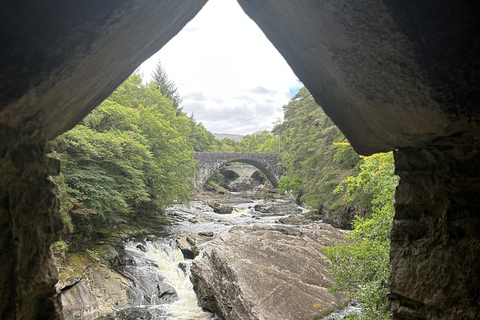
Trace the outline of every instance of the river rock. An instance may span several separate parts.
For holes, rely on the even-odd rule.
[[[81,319],[85,320],[96,319],[102,316],[108,316],[113,312],[115,307],[127,304],[129,299],[127,293],[131,286],[127,279],[117,273],[112,271],[107,265],[99,264],[88,268],[79,280],[61,289],[61,299],[63,307],[63,314],[66,319]]]
[[[299,207],[292,203],[288,202],[268,202],[264,203],[261,203],[254,206],[255,211],[261,212],[264,216],[269,215],[277,215],[281,216],[291,214],[295,214],[302,213],[302,211]]]
[[[192,246],[185,238],[180,238],[176,240],[178,248],[181,250],[181,251],[185,259],[194,259],[198,254],[198,248],[196,251]]]
[[[205,201],[206,204],[212,208],[215,213],[224,214],[231,214],[233,211],[233,207],[230,205],[219,202],[214,200],[209,200],[211,201]]]
[[[303,215],[299,214],[300,215],[294,215],[287,217],[281,218],[277,221],[280,223],[290,225],[303,225],[308,224],[312,222],[312,220],[308,218]]]
[[[149,234],[151,235],[147,235],[146,238],[147,241],[154,241],[158,238],[157,237],[156,235]]]
[[[214,233],[211,231],[205,231],[203,232],[199,232],[198,235],[210,238],[214,236]]]
[[[267,320],[290,319],[313,319],[341,306],[348,300],[345,295],[328,293],[328,289],[335,283],[328,274],[326,258],[322,251],[322,246],[328,246],[334,241],[342,241],[343,233],[326,224],[312,224],[300,228],[277,226],[262,226],[234,227],[228,231],[218,234],[207,247],[202,258],[193,261],[191,269],[191,279],[201,307],[216,313],[227,320],[232,319],[252,320],[259,319]]]
[[[213,232],[202,232],[200,233],[191,233],[184,237],[177,239],[177,247],[181,250],[183,255],[185,259],[193,259],[198,255],[200,251],[198,246],[202,245],[202,244],[211,240],[213,236]]]
[[[212,232],[211,235],[207,235],[198,233],[191,233],[187,235],[186,240],[193,246],[198,246],[202,244],[211,240],[212,240],[213,234]]]
[[[252,178],[239,178],[234,181],[228,184],[228,190],[236,192],[247,191],[254,189],[256,186],[260,185],[260,181],[257,180]]]

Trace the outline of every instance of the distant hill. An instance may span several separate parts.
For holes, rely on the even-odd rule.
[[[260,131],[255,132],[251,135],[257,135],[263,133],[265,131],[269,132],[267,133],[272,133],[270,131],[266,130],[262,130]]]
[[[220,140],[227,137],[235,141],[240,141],[242,139],[243,135],[237,134],[219,133],[213,133],[216,139]]]
[[[235,141],[239,141],[242,139],[243,135],[238,134],[220,133],[213,133],[216,139],[220,140],[227,137]],[[263,130],[252,133],[251,135],[256,135],[261,134],[261,133],[266,130]],[[267,132],[268,132],[270,133],[271,132],[267,130]]]

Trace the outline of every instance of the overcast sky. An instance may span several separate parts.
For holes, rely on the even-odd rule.
[[[170,79],[175,82],[183,99],[183,110],[189,115],[193,112],[197,121],[202,122],[209,131],[216,133],[250,134],[257,131],[272,129],[275,121],[283,115],[282,108],[302,85],[286,62],[257,26],[243,11],[235,0],[210,0],[196,17],[186,25],[182,31],[157,53],[141,65],[140,70],[146,80],[151,79],[151,73],[160,59]]]

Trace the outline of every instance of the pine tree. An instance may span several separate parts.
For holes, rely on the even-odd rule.
[[[174,108],[178,110],[181,110],[180,104],[182,103],[182,99],[174,82],[169,79],[167,74],[160,61],[159,61],[156,67],[152,77],[152,82],[156,84],[158,90],[167,98],[171,100]]]

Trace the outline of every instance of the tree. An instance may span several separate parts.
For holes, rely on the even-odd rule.
[[[230,138],[226,137],[220,140],[216,140],[216,143],[214,151],[217,152],[235,152],[236,148],[236,141]]]
[[[57,138],[54,144],[57,151],[62,154],[64,179],[69,195],[88,208],[94,209],[107,221],[120,221],[125,214],[139,212],[151,212],[162,208],[176,200],[187,200],[192,187],[195,168],[192,145],[189,141],[191,130],[189,117],[173,108],[171,101],[165,97],[153,83],[143,85],[140,76],[132,75],[117,90],[72,130]]]
[[[174,82],[169,79],[167,74],[160,61],[156,65],[153,75],[152,83],[156,85],[157,89],[166,97],[171,100],[173,107],[178,110],[181,110],[182,99]]]
[[[259,134],[255,134],[247,135],[243,136],[241,140],[235,143],[235,152],[258,153],[278,153],[278,138],[273,135],[265,130]]]
[[[202,123],[197,123],[192,113],[190,119],[190,123],[191,129],[190,140],[192,144],[194,149],[196,152],[211,151],[215,151],[216,141],[215,136],[204,127]]]
[[[285,152],[282,157],[282,164],[286,169],[279,183],[280,189],[293,192],[302,202],[314,209],[332,211],[336,210],[341,214],[349,207],[353,207],[356,203],[349,204],[345,199],[333,194],[333,191],[342,180],[351,174],[360,158],[348,144],[341,149],[333,143],[343,143],[347,141],[340,131],[315,102],[308,90],[304,86],[284,107],[284,121],[276,125],[273,130],[273,134],[279,136],[282,142],[282,148]],[[275,139],[277,145],[275,149],[278,150],[278,139]],[[273,139],[270,143],[273,150]],[[357,211],[362,210],[355,207]]]

